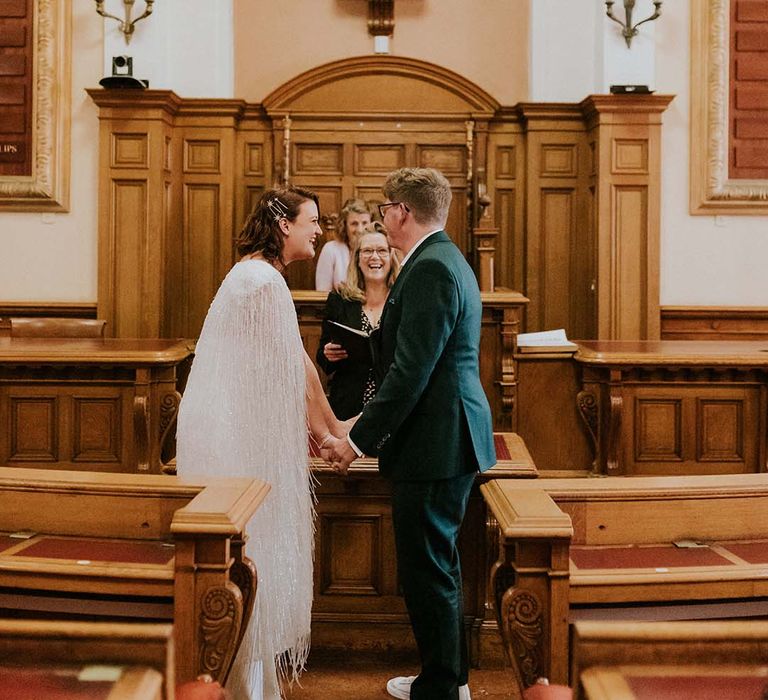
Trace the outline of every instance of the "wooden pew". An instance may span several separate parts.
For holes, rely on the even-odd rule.
[[[559,683],[568,683],[568,621],[591,618],[659,620],[744,617],[768,614],[768,479],[758,474],[685,477],[625,477],[594,479],[541,479],[534,482],[494,481],[480,487],[492,515],[489,536],[497,543],[499,556],[491,572],[491,588],[495,591],[497,614],[506,649],[525,685],[530,685],[541,675]],[[704,547],[685,547],[686,541],[705,543]]]
[[[718,689],[718,696],[725,700],[729,697],[749,698],[747,688],[753,686],[763,690],[768,684],[768,621],[631,622],[577,622],[573,624],[571,671],[577,699],[597,700],[601,698],[633,700],[638,697],[646,697],[653,688],[654,700],[658,700],[658,692],[668,692],[674,697],[700,697],[710,683]]]
[[[267,494],[269,485],[254,479],[219,479],[209,482],[195,478],[0,468],[0,611],[18,616],[173,620],[176,651],[176,681],[182,683],[204,673],[224,681],[252,609],[256,586],[256,569],[243,553],[245,526]]]
[[[0,697],[18,698],[22,692],[37,700],[49,696],[44,692],[59,688],[84,694],[76,697],[87,697],[86,693],[97,687],[101,691],[108,683],[110,700],[175,700],[175,678],[172,627],[166,624],[120,624],[101,622],[46,621],[40,620],[0,620]],[[111,681],[93,679],[96,672],[106,664],[115,679]],[[106,678],[111,674],[100,672],[96,676]],[[83,674],[88,675],[94,680],[82,680]]]

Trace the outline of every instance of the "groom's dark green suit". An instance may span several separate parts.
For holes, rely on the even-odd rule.
[[[431,234],[412,253],[391,290],[381,318],[377,364],[384,376],[378,391],[350,432],[350,439],[367,455],[378,456],[380,473],[392,481],[392,501],[399,574],[417,643],[422,657],[422,672],[410,689],[413,700],[452,700],[458,697],[457,687],[467,682],[466,645],[463,638],[461,578],[456,541],[475,474],[495,464],[491,414],[479,377],[479,352],[482,306],[475,276],[463,256],[444,231]]]

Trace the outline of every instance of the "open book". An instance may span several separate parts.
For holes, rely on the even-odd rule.
[[[522,353],[564,352],[565,353],[577,351],[578,346],[567,339],[564,328],[555,330],[518,334],[517,337],[517,343],[518,351]]]
[[[374,329],[370,334],[364,331],[350,327],[332,320],[325,320],[324,323],[327,331],[331,338],[331,341],[340,345],[348,352],[348,358],[354,361],[363,362],[372,365],[374,356],[374,349],[372,346],[372,340],[378,332],[378,328]]]

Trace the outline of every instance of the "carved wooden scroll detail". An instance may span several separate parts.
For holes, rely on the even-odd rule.
[[[209,673],[216,680],[224,681],[232,663],[240,636],[243,614],[243,600],[239,588],[231,581],[224,586],[211,587],[202,599],[200,615],[201,645],[200,652],[199,673]]]
[[[593,460],[592,467],[594,472],[598,472],[598,456],[599,452],[598,441],[599,409],[597,398],[594,392],[585,389],[577,393],[577,405],[579,413],[587,428],[591,443],[593,454]]]
[[[542,645],[544,629],[543,616],[543,607],[538,597],[530,591],[511,588],[504,594],[501,604],[502,631],[506,648],[512,662],[521,676],[521,680],[526,687],[533,685],[539,677],[543,675],[542,654]]]

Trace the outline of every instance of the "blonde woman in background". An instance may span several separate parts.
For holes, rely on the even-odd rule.
[[[329,240],[323,247],[317,261],[315,277],[315,288],[319,291],[330,291],[338,288],[346,279],[350,258],[350,251],[353,243],[358,234],[372,221],[371,213],[365,201],[361,199],[351,198],[344,203],[337,222],[336,236],[334,240]]]

